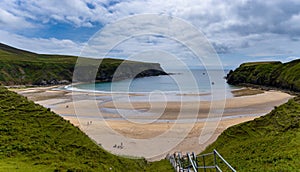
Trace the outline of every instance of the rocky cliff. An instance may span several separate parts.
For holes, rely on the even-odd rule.
[[[265,62],[245,63],[241,65],[236,69],[234,71],[230,71],[227,77],[227,83],[234,85],[244,85],[251,84],[270,87],[274,87],[287,90],[299,92],[300,90],[300,59],[286,63],[276,62]]]
[[[72,82],[77,57],[71,56],[38,54],[22,50],[2,44],[0,44],[0,82],[4,85],[46,85],[67,84]],[[74,80],[81,82],[92,82],[90,81],[108,82],[114,80],[119,80],[136,77],[141,77],[163,75],[167,75],[163,70],[158,63],[148,63],[115,59],[103,59],[100,66],[82,65],[77,65],[77,68],[83,68],[75,76]],[[94,61],[96,62],[91,64],[97,64],[96,60],[91,59],[88,61]],[[96,75],[91,74],[93,70]]]

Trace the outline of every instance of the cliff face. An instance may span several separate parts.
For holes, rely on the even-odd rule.
[[[104,81],[108,82],[112,81],[116,81],[131,78],[136,78],[152,76],[164,75],[168,75],[163,70],[160,65],[161,64],[155,63],[145,63],[129,61],[122,61],[120,65],[118,65],[110,66],[111,69],[106,69],[108,68],[103,67],[102,63],[104,64],[106,63],[105,59],[101,64],[96,77],[96,81],[100,81],[100,82]]]
[[[76,67],[74,75],[73,82],[108,82],[115,81],[132,78],[145,77],[149,76],[168,75],[164,72],[159,63],[148,63],[132,61],[125,60],[109,59],[104,59],[100,61],[93,59],[85,59],[80,62]]]
[[[67,84],[72,82],[74,69],[77,58],[73,56],[53,55],[49,55],[37,54],[21,50],[2,44],[0,44],[0,82],[4,85],[44,85]],[[119,80],[136,77],[141,77],[163,75],[167,75],[165,73],[158,63],[147,63],[114,59],[103,59],[100,66],[78,66],[85,70],[80,70],[80,74],[77,73],[75,80],[82,82],[90,82],[95,80],[101,82],[108,82],[114,80]],[[115,74],[119,66],[122,66],[121,70]],[[97,76],[90,75],[94,70]]]
[[[267,62],[245,63],[243,64],[233,71],[230,71],[227,77],[227,83],[234,85],[242,85],[251,84],[265,86],[270,87],[274,87],[282,89],[285,89],[298,92],[300,91],[300,60],[295,60],[287,63],[275,62]]]

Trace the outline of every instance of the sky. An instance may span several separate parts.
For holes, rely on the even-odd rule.
[[[202,32],[217,52],[224,66],[230,68],[235,67],[244,62],[251,61],[261,61],[278,60],[286,62],[300,57],[300,0],[223,0],[162,0],[100,0],[96,1],[88,0],[53,0],[49,1],[37,0],[0,0],[0,42],[6,44],[19,48],[39,53],[56,54],[65,54],[78,56],[89,40],[100,30],[111,24],[127,17],[144,14],[153,14],[166,15],[182,19],[195,27]],[[158,42],[164,42],[160,45],[170,48],[162,48],[163,51],[176,50],[180,53],[175,44],[175,48],[169,47],[173,42],[154,35],[141,37],[135,39],[138,43],[143,44]],[[134,50],[133,45],[130,40],[123,44],[128,45],[120,45],[119,48]],[[113,57],[122,56],[121,50],[117,47],[114,51]]]

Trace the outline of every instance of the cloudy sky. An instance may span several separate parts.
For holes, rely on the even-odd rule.
[[[79,55],[83,47],[92,36],[98,31],[109,24],[132,15],[147,14],[163,14],[180,18],[193,25],[204,34],[216,50],[225,66],[230,67],[234,67],[245,61],[254,61],[275,60],[288,61],[300,57],[300,0],[268,0],[264,1],[258,0],[225,0],[221,1],[213,0],[162,0],[100,0],[96,1],[88,0],[53,0],[49,1],[37,0],[0,0],[0,42],[20,48],[40,53],[47,53]],[[156,38],[159,41],[161,37]]]

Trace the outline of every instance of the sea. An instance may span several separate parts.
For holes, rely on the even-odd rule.
[[[181,94],[188,95],[196,94],[203,95],[209,95],[213,93],[216,95],[224,94],[227,98],[232,96],[231,91],[239,87],[232,86],[226,83],[225,77],[230,70],[216,70],[194,69],[189,70],[174,70],[167,75],[154,76],[139,78],[135,78],[118,81],[110,82],[103,82],[88,84],[78,84],[71,86],[66,86],[65,89],[75,91],[97,92],[100,93],[141,93],[145,94],[152,93],[171,95],[177,95]],[[224,96],[218,96],[221,98]]]

